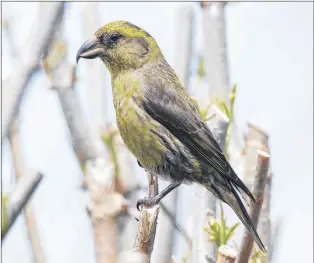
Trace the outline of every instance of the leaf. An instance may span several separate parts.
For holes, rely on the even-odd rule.
[[[211,116],[206,118],[205,120],[206,122],[214,118],[215,116],[216,118],[216,114],[214,114]]]
[[[219,202],[220,208],[220,246],[225,244],[224,239],[226,228],[226,222],[224,216],[222,204],[222,202]]]
[[[198,75],[201,79],[202,78],[205,76],[205,65],[203,56],[200,56],[199,58],[198,71]]]
[[[224,153],[226,157],[227,160],[229,160],[229,158],[228,149],[231,138],[232,130],[232,122],[229,122],[227,130],[226,138],[225,140]]]
[[[236,96],[237,86],[236,83],[233,87],[229,97],[230,97],[230,109],[233,110],[235,100]]]
[[[226,244],[227,242],[234,234],[235,229],[240,225],[240,222],[239,222],[235,224],[226,231]]]
[[[229,159],[228,149],[231,138],[232,131],[233,125],[232,127],[233,120],[234,104],[236,97],[237,86],[236,83],[233,87],[231,92],[229,96],[230,104],[228,119],[229,117],[229,123],[226,136],[224,151],[226,157],[228,161]]]
[[[65,42],[61,40],[58,40],[54,42],[52,48],[49,53],[44,59],[43,64],[44,71],[46,72],[48,79],[51,79],[52,75],[52,73],[64,58],[66,54],[66,51],[67,47]]]
[[[118,160],[117,149],[115,141],[115,136],[118,135],[118,130],[114,129],[108,129],[108,131],[102,133],[101,136],[103,142],[108,150],[111,160],[114,165],[115,174],[115,178],[119,178],[120,168]]]
[[[1,236],[2,238],[2,234],[7,230],[8,226],[8,222],[7,207],[9,199],[9,195],[7,193],[6,195],[2,195],[2,199],[1,214]]]
[[[217,97],[217,103],[218,107],[228,118],[229,119],[230,119],[229,112],[229,111],[225,103],[219,99]]]

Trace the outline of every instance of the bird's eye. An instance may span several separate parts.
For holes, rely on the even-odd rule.
[[[120,34],[113,34],[110,36],[110,40],[113,42],[117,42],[121,36]]]

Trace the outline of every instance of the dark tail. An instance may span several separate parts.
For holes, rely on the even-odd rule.
[[[263,252],[267,252],[254,226],[251,219],[242,202],[235,190],[231,184],[229,184],[231,189],[230,190],[226,190],[218,189],[216,185],[215,188],[215,193],[216,191],[224,202],[225,202],[232,208],[246,228],[248,230],[258,246]],[[211,191],[213,190],[211,189],[207,189]]]

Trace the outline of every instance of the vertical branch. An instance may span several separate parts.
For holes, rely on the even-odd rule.
[[[25,218],[28,234],[32,249],[35,262],[40,263],[45,263],[45,256],[43,250],[41,246],[36,219],[32,208],[31,204],[27,204],[24,209]],[[15,120],[10,133],[10,141],[13,160],[13,164],[17,181],[21,181],[25,174],[24,165],[20,144],[19,129],[19,121]]]
[[[90,111],[89,117],[90,121],[91,135],[95,141],[98,148],[102,147],[103,143],[100,139],[100,133],[104,136],[110,135],[113,131],[115,134],[110,138],[111,156],[111,161],[115,162],[114,190],[122,194],[128,193],[130,203],[135,204],[138,197],[137,182],[134,166],[132,160],[131,154],[126,147],[117,131],[115,125],[111,125],[107,128],[108,122],[107,101],[109,90],[106,86],[105,79],[107,75],[103,63],[99,60],[90,60],[82,78],[84,87],[86,87],[86,95]],[[117,260],[125,263],[132,262],[134,253],[132,252],[133,246],[133,239],[136,233],[136,222],[133,217],[125,217],[119,217],[116,231],[117,235],[116,240],[118,245],[116,249]],[[100,8],[100,4],[96,2],[87,4],[82,13],[83,17],[82,21],[83,37],[87,39],[99,28],[101,21],[99,12]],[[104,131],[104,126],[107,130]]]
[[[174,68],[181,82],[187,90],[188,89],[189,75],[190,65],[192,57],[192,42],[193,38],[192,37],[194,21],[194,14],[192,6],[185,6],[179,10],[179,13],[176,31],[176,44],[175,42],[176,50],[176,54]]]
[[[193,8],[190,6],[185,6],[179,10],[178,21],[176,31],[176,57],[174,67],[175,71],[185,88],[188,89],[189,72],[191,63],[192,45],[192,35],[194,16]],[[172,261],[171,259],[173,251],[173,247],[175,240],[175,230],[173,224],[166,215],[162,207],[162,208],[159,220],[159,226],[157,232],[158,236],[156,240],[156,249],[159,253],[154,254],[154,261],[161,263],[168,263]],[[176,217],[177,204],[178,196],[180,189],[175,189],[171,194],[166,197],[164,203],[167,209],[171,212],[172,216]]]
[[[197,188],[196,192],[198,193],[199,199],[197,203],[199,206],[196,210],[195,216],[195,220],[193,243],[193,262],[207,263],[208,262],[215,262],[216,254],[216,247],[214,242],[208,242],[208,235],[205,233],[204,228],[208,223],[211,217],[216,217],[216,199],[213,194],[206,189],[202,186],[197,185],[196,188]],[[225,139],[228,127],[229,122],[227,117],[221,111],[217,110],[216,116],[219,118],[215,120],[215,123],[211,123],[210,127],[213,132],[215,138],[219,144],[219,146],[223,149],[225,143]],[[200,192],[202,195],[199,194]]]
[[[205,69],[205,75],[208,82],[210,91],[216,94],[219,99],[223,101],[228,105],[228,99],[230,87],[229,82],[228,68],[227,51],[226,37],[225,18],[225,10],[226,2],[213,2],[209,3],[203,3],[203,30],[205,47],[204,51]]]
[[[72,139],[72,146],[77,156],[83,170],[86,176],[86,187],[88,192],[89,198],[87,209],[91,219],[93,227],[97,263],[115,263],[117,255],[116,250],[116,243],[117,231],[116,218],[125,208],[125,201],[123,196],[115,191],[114,168],[105,147],[102,143],[98,144],[83,116],[78,100],[74,91],[74,87],[76,79],[75,68],[64,59],[66,54],[64,56],[56,66],[51,68],[49,64],[53,59],[48,56],[45,60],[45,67],[51,77],[52,86],[57,92],[60,102]],[[62,32],[57,41],[63,41]],[[50,56],[54,54],[54,50],[51,50]]]
[[[250,216],[252,220],[254,227],[257,227],[259,219],[260,213],[262,207],[264,195],[264,189],[266,184],[269,165],[269,153],[259,150],[258,151],[257,163],[254,177],[254,181],[252,193],[256,198],[256,203],[250,199]],[[242,240],[238,256],[237,257],[236,263],[248,263],[252,250],[254,241],[249,231],[245,230]]]
[[[278,237],[280,236],[280,232],[282,225],[282,220],[280,219],[275,222],[275,223],[272,230],[271,243],[269,247],[268,254],[269,263],[270,262],[272,262],[273,256],[275,251],[276,251],[278,244]]]
[[[158,216],[160,208],[158,204],[157,205],[150,207],[143,206],[140,214],[138,230],[137,233],[134,246],[134,250],[141,253],[144,257],[147,263],[151,262],[151,255],[153,250],[156,233],[157,221]],[[149,182],[148,197],[151,198],[158,195],[158,178],[149,173],[148,172]]]
[[[86,179],[87,188],[90,200],[87,208],[93,224],[97,263],[112,263],[116,262],[116,224],[115,217],[123,210],[124,204],[124,198],[114,190],[113,184],[114,180],[114,173],[112,164],[109,160],[109,158],[104,146],[100,149],[97,147],[95,142],[90,134],[89,129],[81,113],[79,105],[73,89],[73,67],[64,62],[53,74],[53,85],[58,94],[63,111],[71,134],[73,139],[73,147],[75,152],[79,153],[79,159],[86,175]]]
[[[260,149],[268,153],[269,153],[268,136],[265,131],[250,123],[248,125],[248,133],[245,138],[244,159],[244,177],[243,182],[250,188],[248,189],[252,188],[253,180],[253,171],[255,166],[256,160],[255,162],[256,150]],[[260,223],[257,230],[266,248],[270,250],[271,242],[271,229],[269,215],[270,211],[271,183],[272,179],[272,175],[270,173],[267,177],[264,196],[264,201],[261,212],[260,219]]]
[[[100,135],[105,124],[108,119],[106,106],[107,90],[105,84],[105,80],[106,74],[103,63],[100,60],[97,59],[93,60],[89,60],[86,69],[82,78],[82,86],[87,90],[85,92],[88,104],[90,114],[88,114],[90,126],[91,135],[97,143],[96,147],[102,147],[98,145],[103,143],[100,138]],[[88,3],[82,12],[82,28],[83,38],[86,39],[90,38],[99,27],[100,25],[99,4],[97,1],[92,3]]]
[[[202,2],[201,5],[203,13],[203,23],[204,45],[204,62],[206,79],[209,87],[210,93],[215,93],[217,97],[228,105],[229,87],[228,67],[227,63],[225,25],[225,15],[224,13],[225,3],[219,2],[207,3],[209,2]],[[195,220],[201,220],[201,225],[197,225],[197,222],[195,222],[196,229],[193,244],[193,262],[204,263],[208,261],[208,258],[215,262],[216,252],[216,248],[214,243],[207,240],[203,229],[203,223],[208,222],[209,216],[216,216],[216,199],[213,194],[199,186],[197,186],[196,193],[202,193],[199,202],[201,207],[199,209],[201,214],[195,216]],[[216,123],[215,124],[216,130],[225,138],[228,126],[228,118],[224,118]],[[224,140],[220,140],[220,147],[224,150]]]

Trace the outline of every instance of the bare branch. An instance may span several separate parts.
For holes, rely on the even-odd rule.
[[[197,208],[197,213],[195,216],[195,227],[193,241],[193,262],[207,263],[210,259],[210,261],[215,262],[216,254],[216,246],[214,242],[208,242],[208,235],[204,232],[204,227],[207,226],[208,222],[211,217],[216,217],[216,204],[217,198],[210,192],[202,186],[197,186],[197,192],[201,193],[203,194],[198,196],[200,200],[196,203],[201,207]],[[214,120],[210,121],[209,125],[212,131],[215,138],[219,144],[222,150],[224,148],[225,140],[226,135],[229,123],[227,117],[220,111],[216,109],[216,116]],[[201,220],[201,225],[200,222],[200,218]]]
[[[235,249],[225,245],[219,247],[218,251],[218,255],[216,263],[234,263],[236,258],[237,252]]]
[[[3,95],[5,99],[2,100],[3,104],[2,107],[3,111],[2,120],[2,139],[8,135],[10,128],[18,113],[20,104],[25,90],[31,78],[40,66],[40,56],[47,50],[51,43],[51,40],[63,14],[64,6],[64,2],[56,2],[52,3],[42,3],[42,7],[41,11],[45,17],[38,25],[39,27],[36,35],[31,39],[32,43],[28,43],[29,48],[28,51],[23,53],[24,57],[21,57],[21,61],[19,62],[12,75],[8,80],[4,82],[3,91]]]
[[[122,195],[117,192],[114,175],[114,165],[110,160],[110,156],[103,143],[98,143],[97,139],[91,131],[85,120],[74,89],[76,78],[75,67],[64,59],[54,68],[46,67],[52,71],[50,72],[53,89],[57,92],[73,142],[72,146],[80,162],[83,171],[86,176],[86,186],[89,197],[87,208],[89,214],[93,225],[94,237],[96,252],[96,263],[114,263],[117,259],[116,241],[117,235],[117,228],[116,217],[125,210],[126,201]],[[58,41],[63,41],[63,34],[61,31]]]
[[[258,150],[257,164],[254,177],[254,183],[252,193],[256,199],[256,204],[251,199],[250,204],[250,216],[252,220],[254,226],[257,227],[259,219],[260,213],[262,207],[264,195],[264,189],[266,184],[269,165],[269,154],[263,151]],[[246,229],[245,231],[242,240],[239,253],[236,262],[239,263],[248,263],[253,247],[254,241],[250,233]]]
[[[268,256],[269,262],[272,262],[273,257],[274,253],[278,247],[278,242],[280,234],[280,233],[282,226],[282,219],[278,219],[280,220],[277,220],[273,227],[272,231],[271,242],[270,247],[269,245]]]
[[[43,176],[39,173],[33,171],[24,178],[19,181],[16,187],[8,197],[6,201],[2,203],[4,205],[2,209],[3,213],[2,218],[2,225],[1,240],[5,237],[8,231],[11,227],[20,213],[36,189],[40,182]]]
[[[225,30],[225,3],[217,2],[206,4],[202,3],[204,46],[206,47],[204,50],[204,59],[205,77],[208,83],[208,95],[213,93],[228,106],[229,102],[229,93],[230,87],[229,82]],[[208,221],[210,216],[216,216],[216,197],[201,186],[197,186],[196,191],[200,197],[198,202],[200,206],[197,210],[199,211],[195,216],[195,226],[193,242],[193,262],[202,263],[207,263],[209,258],[210,259],[215,262],[216,254],[215,242],[208,242],[206,234],[203,230],[204,226]],[[217,127],[215,133],[215,139],[219,140],[221,149],[224,149],[224,139],[226,135],[228,126],[228,121],[222,119],[218,121],[212,126]],[[205,95],[200,101],[201,105],[207,99]],[[201,225],[199,222],[201,219]]]
[[[226,2],[213,2],[206,4],[203,8],[203,26],[204,40],[206,49],[204,50],[205,68],[205,76],[209,83],[209,88],[211,93],[215,93],[219,99],[223,101],[228,105],[229,101],[228,99],[230,86],[229,82],[228,65],[227,54],[227,50],[225,22],[225,10]]]
[[[45,263],[45,256],[43,250],[41,246],[41,242],[39,236],[37,224],[35,216],[33,213],[31,204],[29,203],[25,206],[24,210],[26,225],[35,261],[35,262],[40,263]],[[20,121],[16,120],[13,125],[10,134],[10,142],[14,167],[15,171],[16,178],[18,181],[23,179],[25,174],[24,167],[24,163],[20,146],[19,127],[19,122]]]
[[[243,172],[244,176],[243,180],[250,190],[252,187],[254,178],[253,177],[253,172],[256,165],[256,150],[261,150],[269,153],[269,148],[268,144],[269,136],[265,131],[249,122],[248,125],[248,132],[245,138],[244,157],[244,162]],[[264,192],[264,200],[260,216],[259,224],[257,230],[267,250],[271,251],[271,224],[269,216],[270,212],[271,198],[271,191],[272,173],[267,175],[267,180]]]
[[[145,262],[150,262],[151,255],[153,250],[156,232],[158,214],[160,209],[159,204],[154,206],[150,207],[143,206],[140,215],[139,221],[139,225],[136,237],[134,246],[134,250],[139,252],[145,256]],[[151,198],[158,195],[158,179],[154,176],[148,173],[149,181],[149,188],[148,197]]]

